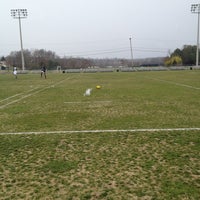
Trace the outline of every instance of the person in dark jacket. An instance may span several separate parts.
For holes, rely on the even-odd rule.
[[[46,80],[46,69],[45,65],[42,65],[41,68],[41,78],[42,78],[43,74]]]

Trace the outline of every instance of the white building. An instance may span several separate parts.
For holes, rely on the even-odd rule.
[[[8,68],[7,65],[6,60],[3,56],[0,61],[0,70],[6,70]]]

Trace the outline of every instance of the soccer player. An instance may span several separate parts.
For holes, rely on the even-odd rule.
[[[44,73],[45,80],[46,78],[46,69],[45,65],[42,65],[41,70],[41,79]]]
[[[13,74],[17,80],[17,67],[14,67],[13,70]]]

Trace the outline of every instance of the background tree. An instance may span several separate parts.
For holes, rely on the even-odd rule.
[[[186,45],[183,47],[182,54],[182,58],[184,65],[195,65],[196,61],[196,46]]]
[[[56,68],[59,64],[59,60],[60,58],[55,53],[51,51],[47,51],[43,49],[38,49],[40,50],[34,50],[30,51],[28,50],[24,50],[24,52],[25,68],[29,70],[32,69],[40,69],[40,63],[42,62],[50,69],[56,69]],[[8,62],[11,66],[15,66],[20,69],[21,67],[21,51],[14,51],[16,52],[11,52],[9,56],[6,58]]]
[[[14,51],[12,52],[11,52],[9,56],[6,57],[6,59],[9,65],[14,66],[18,67],[16,68],[21,68],[21,64],[22,66],[21,61],[21,52],[19,51],[20,52]]]
[[[165,65],[168,66],[177,66],[182,64],[182,58],[179,56],[173,56],[169,57],[167,60],[166,58]]]
[[[179,48],[175,49],[175,51],[170,55],[173,56],[178,56],[182,58],[182,50],[181,50]]]
[[[188,45],[184,45],[181,51],[181,49],[176,49],[171,55],[171,57],[177,56],[181,57],[182,61],[182,64],[185,65],[195,65],[196,61],[196,46]]]

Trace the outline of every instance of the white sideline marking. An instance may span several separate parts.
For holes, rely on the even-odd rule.
[[[164,82],[172,84],[179,86],[190,88],[198,90],[200,90],[200,88],[191,86],[189,85],[179,83],[171,81],[169,81],[157,78],[149,78],[151,79]]]
[[[122,132],[160,132],[160,131],[164,132],[181,131],[200,131],[200,128],[159,128],[161,129],[157,128],[159,129],[132,129],[110,130],[76,130],[78,131],[73,130],[69,131],[49,131],[29,132],[16,132],[0,133],[0,135],[27,135],[36,134],[34,135],[43,134],[63,134],[80,133],[105,133]]]

